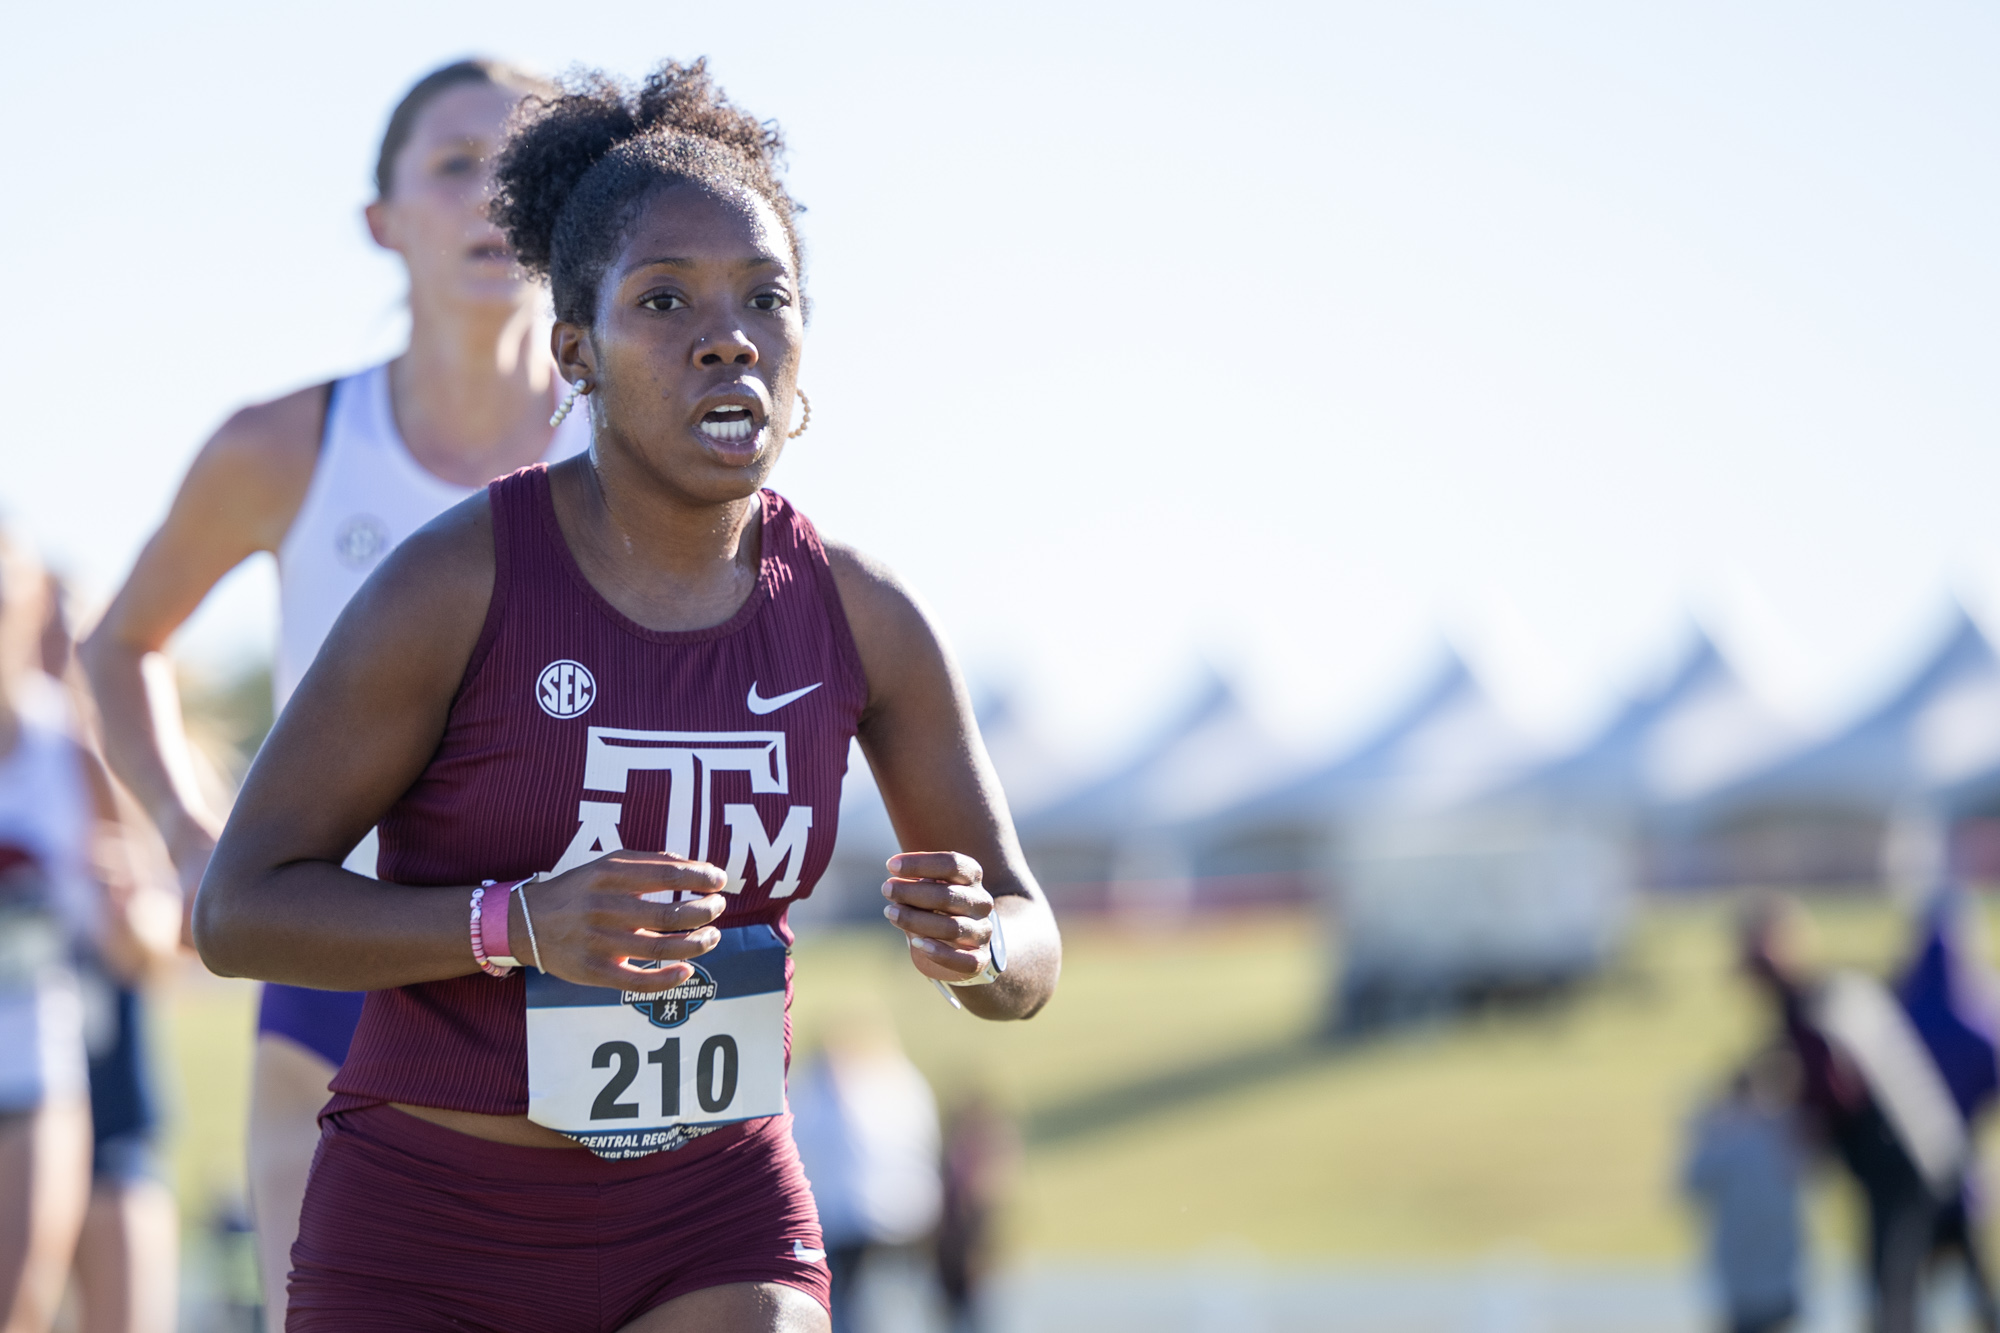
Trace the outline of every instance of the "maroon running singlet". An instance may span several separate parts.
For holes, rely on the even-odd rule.
[[[832,854],[842,776],[868,690],[823,546],[808,520],[775,492],[762,492],[761,566],[756,590],[727,623],[694,632],[651,632],[618,613],[585,579],[558,528],[546,470],[536,465],[490,486],[496,573],[489,611],[432,763],[380,822],[380,879],[399,885],[464,885],[568,868],[620,847],[670,851],[726,869],[730,901],[719,927],[770,926],[787,942],[786,907],[809,894]],[[370,993],[346,1062],[335,1078],[294,1257],[290,1328],[432,1327],[519,1327],[612,1330],[672,1296],[718,1282],[779,1281],[827,1298],[818,1230],[785,1115],[739,1122],[633,1161],[605,1161],[584,1150],[507,1149],[418,1123],[382,1104],[397,1102],[497,1115],[523,1115],[529,1106],[523,972],[501,980],[482,974]],[[476,1310],[478,1246],[439,1249],[450,1231],[467,1238],[495,1225],[492,1183],[446,1169],[445,1145],[464,1157],[538,1161],[512,1194],[537,1243],[493,1248],[495,1309]],[[590,1247],[610,1233],[658,1239],[618,1250],[616,1283],[583,1276],[615,1261]],[[454,1296],[430,1312],[423,1293],[451,1270]],[[551,1191],[563,1201],[540,1209],[534,1195]],[[613,1197],[630,1202],[617,1218],[605,1215]],[[580,1300],[579,1283],[606,1299]]]

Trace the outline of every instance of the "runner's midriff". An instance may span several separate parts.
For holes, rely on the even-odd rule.
[[[399,1103],[387,1103],[394,1109],[434,1125],[483,1140],[523,1147],[587,1151],[578,1143],[554,1131],[535,1124],[525,1116],[495,1116]]]

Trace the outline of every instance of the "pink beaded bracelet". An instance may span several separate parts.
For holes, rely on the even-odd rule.
[[[501,966],[489,959],[484,944],[482,929],[482,905],[488,887],[493,886],[494,881],[487,881],[472,891],[470,910],[470,940],[473,955],[481,970],[492,976],[505,977],[511,974],[514,968]],[[506,902],[506,895],[502,895],[501,902]]]
[[[480,882],[488,891],[489,902],[482,907],[481,940],[488,961],[506,968],[518,968],[521,961],[514,953],[509,940],[511,895],[515,884],[501,886],[495,881],[488,880]],[[486,911],[485,906],[495,910]]]

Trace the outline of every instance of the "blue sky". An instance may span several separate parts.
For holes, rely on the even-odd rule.
[[[1087,5],[828,5],[196,4],[47,7],[20,23],[8,86],[10,202],[0,225],[17,314],[3,332],[9,429],[0,508],[91,590],[115,584],[199,441],[233,405],[361,366],[398,346],[400,276],[360,227],[375,142],[394,97],[425,68],[470,51],[639,72],[660,57],[706,55],[734,98],[786,126],[817,303],[803,380],[816,416],[775,480],[828,531],[884,556],[922,590],[978,674],[1016,682],[1054,731],[1081,752],[1110,746],[1183,688],[1203,656],[1241,677],[1270,721],[1299,739],[1350,733],[1407,686],[1448,636],[1526,721],[1571,734],[1661,667],[1699,614],[1775,701],[1809,723],[1856,708],[1923,649],[1955,589],[1982,607],[2000,584],[2000,456],[2000,16],[1974,4]],[[259,651],[270,635],[269,571],[251,570],[202,613],[185,650],[218,663]]]

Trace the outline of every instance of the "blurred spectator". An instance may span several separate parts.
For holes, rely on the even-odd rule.
[[[857,1011],[837,1018],[821,1050],[791,1082],[790,1097],[796,1142],[818,1206],[831,1280],[832,1333],[856,1333],[855,1295],[863,1270],[882,1251],[912,1248],[930,1237],[939,1221],[941,1189],[939,1175],[940,1138],[936,1102],[927,1081],[904,1054],[885,1016]]]
[[[138,901],[153,916],[149,940],[120,943],[95,937],[80,944],[77,959],[83,1006],[92,1137],[91,1190],[74,1259],[81,1333],[146,1333],[173,1328],[177,1303],[179,1249],[177,1205],[164,1181],[156,1153],[157,1111],[153,1093],[143,984],[174,955],[178,929],[173,907],[158,885],[172,879],[157,850],[150,893],[137,869],[143,861],[131,843],[139,822],[136,809],[125,809],[112,836],[125,846],[124,854],[96,868],[116,918]],[[39,652],[42,672],[64,686],[77,733],[91,733],[91,710],[76,662],[65,587],[50,574]]]
[[[81,1003],[73,971],[65,963],[62,927],[53,903],[58,893],[42,859],[15,837],[0,832],[0,1328],[28,1331],[48,1328],[53,1319],[84,1212],[88,1189],[89,1129]],[[8,824],[20,791],[16,776],[33,761],[22,752],[34,743],[19,735],[16,719],[0,704],[0,727],[15,732],[0,759],[0,825]]]
[[[157,1111],[152,1089],[141,991],[101,966],[86,964],[84,974],[88,1076],[92,1123],[91,1193],[74,1261],[80,1316],[78,1333],[168,1333],[173,1328],[178,1295],[179,1231],[177,1209],[157,1156]]]
[[[54,1318],[87,1197],[89,1130],[81,997],[68,947],[88,926],[89,802],[55,691],[40,670],[39,639],[45,613],[46,583],[27,549],[0,532],[0,1327],[21,1331],[47,1328]]]
[[[1792,1325],[1799,1308],[1802,1227],[1800,1205],[1803,1157],[1796,1119],[1797,1070],[1789,1051],[1772,1050],[1761,1053],[1733,1077],[1725,1095],[1698,1115],[1690,1128],[1690,1147],[1683,1183],[1703,1208],[1709,1231],[1710,1260],[1724,1312],[1722,1327],[1730,1333],[1775,1333]]]
[[[82,738],[87,714],[44,670],[52,585],[26,548],[0,531],[0,1324],[12,1332],[49,1327],[86,1218],[91,1152],[86,1050],[86,1011],[78,958],[101,958],[135,976],[172,954],[179,904],[170,896],[148,888],[131,853],[109,780]]]
[[[938,1272],[952,1333],[978,1333],[984,1323],[982,1294],[992,1266],[994,1222],[1019,1159],[1019,1140],[1011,1120],[987,1098],[975,1092],[959,1103],[949,1118],[944,1138],[942,1208],[937,1237]]]
[[[1970,1140],[1978,1118],[1992,1105],[2000,1084],[2000,1050],[1994,1035],[2000,1023],[2000,987],[1983,962],[1978,916],[1962,892],[1949,886],[1934,896],[1921,918],[1916,951],[1897,987],[1897,994],[1942,1077]],[[2000,1311],[1985,1264],[1974,1172],[1966,1171],[1958,1189],[1939,1207],[1932,1239],[1932,1259],[1955,1252],[1965,1268],[1975,1317],[1984,1333],[2000,1333]]]
[[[1774,897],[1758,903],[1745,920],[1745,965],[1770,989],[1801,1072],[1802,1108],[1817,1134],[1830,1145],[1863,1192],[1868,1222],[1866,1264],[1871,1290],[1871,1327],[1877,1333],[1914,1333],[1919,1326],[1923,1282],[1939,1230],[1963,1188],[1970,1143],[1950,1090],[1904,1008],[1879,982],[1849,971],[1814,977],[1804,962],[1808,923],[1795,901]]]

